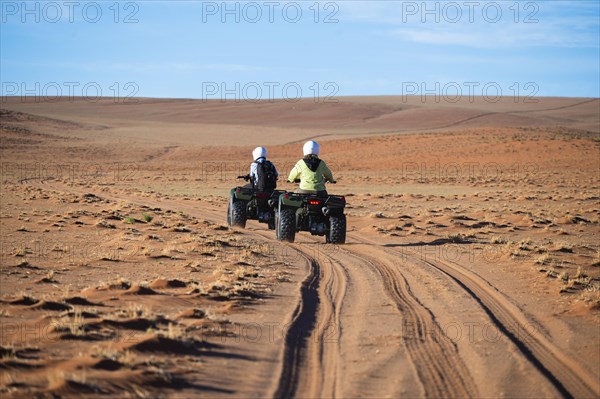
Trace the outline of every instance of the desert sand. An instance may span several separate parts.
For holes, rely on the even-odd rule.
[[[600,99],[539,97],[529,104],[506,98],[494,103],[479,97],[454,103],[418,97],[340,97],[336,103],[269,101],[259,103],[139,98],[132,104],[71,98],[50,101],[13,97],[0,99],[1,210],[0,299],[0,392],[3,397],[75,397],[348,398],[353,397],[600,398]],[[227,190],[242,183],[234,177],[247,173],[253,147],[264,145],[283,178],[301,155],[302,142],[313,137],[338,181],[328,192],[347,196],[348,239],[345,245],[327,245],[324,238],[300,232],[293,244],[278,242],[267,226],[250,220],[244,230],[226,226]],[[280,179],[279,188],[292,190],[294,186]]]

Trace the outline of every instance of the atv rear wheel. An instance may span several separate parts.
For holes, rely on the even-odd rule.
[[[343,214],[339,215],[334,215],[330,216],[330,227],[327,238],[327,242],[335,244],[341,244],[345,243],[346,237],[346,216]]]
[[[294,209],[289,208],[285,208],[280,210],[278,213],[276,228],[276,236],[277,240],[281,241],[294,242],[296,230],[296,215]]]
[[[237,201],[230,205],[230,212],[228,216],[228,219],[230,226],[234,226],[242,228],[245,228],[247,218],[246,211],[246,203],[242,201]]]

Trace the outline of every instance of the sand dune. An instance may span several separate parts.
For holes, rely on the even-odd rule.
[[[509,96],[494,104],[481,97],[465,98],[455,104],[428,98],[423,101],[418,97],[339,98],[337,103],[322,103],[307,99],[293,103],[282,100],[254,103],[250,102],[154,99],[140,99],[136,104],[121,104],[107,98],[92,102],[77,98],[49,103],[34,100],[24,101],[19,97],[2,98],[2,108],[82,123],[116,138],[142,140],[158,140],[176,143],[216,145],[250,145],[245,140],[259,133],[266,144],[281,144],[316,137],[357,135],[419,131],[454,130],[469,127],[493,127],[556,126],[600,132],[598,124],[599,99],[536,98],[536,103],[516,103]],[[213,140],[216,134],[220,140]]]
[[[334,104],[302,102],[246,103],[167,99],[141,99],[134,105],[66,99],[52,103],[16,98],[2,99],[0,118],[0,154],[2,158],[0,278],[0,389],[2,397],[45,396],[191,397],[599,397],[600,260],[599,256],[600,190],[600,108],[598,99],[539,98],[535,103],[515,103],[511,97],[492,104],[480,98],[456,103],[409,97],[344,97]],[[266,145],[283,178],[301,155],[301,144],[308,136],[317,138],[338,182],[329,192],[347,195],[348,238],[346,246],[326,245],[323,238],[298,232],[296,244],[281,244],[263,224],[249,222],[245,230],[225,225],[228,189],[238,184],[237,175],[246,173],[254,146]],[[281,179],[280,189],[295,188]]]

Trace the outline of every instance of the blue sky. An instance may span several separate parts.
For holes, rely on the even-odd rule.
[[[246,100],[340,95],[392,95],[429,93],[521,96],[535,95],[581,97],[600,97],[600,1],[445,1],[441,2],[403,1],[258,1],[254,2],[146,1],[117,2],[113,1],[50,1],[26,2],[1,0],[1,67],[2,94],[50,96],[57,94],[187,98],[224,98]]]

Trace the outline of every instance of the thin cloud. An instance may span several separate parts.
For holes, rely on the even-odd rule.
[[[527,26],[514,26],[498,25],[494,26],[478,25],[426,25],[402,27],[388,30],[387,34],[407,42],[412,42],[420,44],[445,45],[452,45],[479,48],[508,48],[551,47],[586,48],[599,48],[600,44],[593,31],[582,29],[578,31],[568,28],[569,34],[564,33],[568,30],[562,23],[548,23],[543,25]]]
[[[451,45],[478,48],[489,48],[508,47],[517,48],[540,47],[599,48],[600,24],[598,18],[599,6],[593,2],[555,2],[533,3],[537,9],[524,3],[519,3],[521,7],[517,13],[513,2],[481,2],[472,10],[458,2],[450,2],[459,6],[461,14],[457,16],[455,9],[443,11],[449,3],[441,2],[416,2],[412,1],[396,2],[372,1],[374,2],[350,2],[340,3],[340,21],[376,24],[386,34],[404,41],[420,44]],[[482,11],[488,3],[501,8],[500,14],[490,11],[486,15]]]

